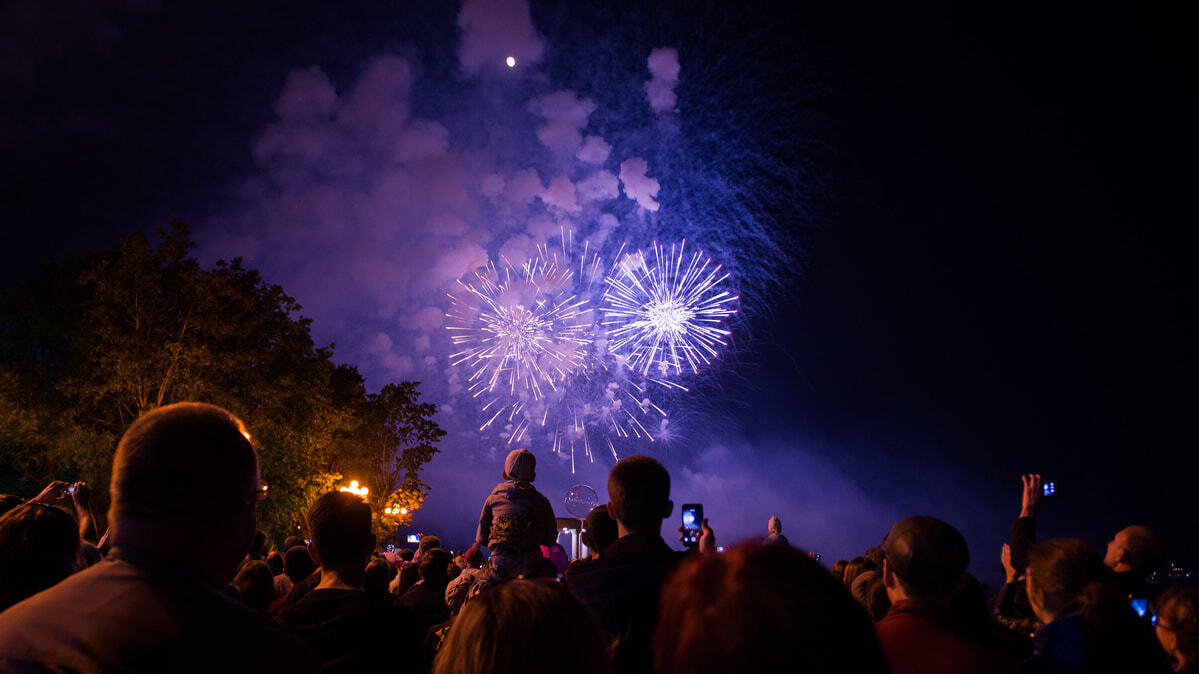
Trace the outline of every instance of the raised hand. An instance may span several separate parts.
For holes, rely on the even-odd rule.
[[[1041,501],[1043,497],[1043,477],[1039,474],[1026,474],[1022,476],[1023,487],[1021,513],[1019,517],[1035,517]]]

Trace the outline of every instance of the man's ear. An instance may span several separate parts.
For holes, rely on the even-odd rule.
[[[314,564],[321,565],[321,559],[314,542],[309,542],[306,546],[308,553]]]
[[[882,574],[883,583],[886,588],[894,588],[896,585],[896,579],[892,570],[887,560],[883,559]]]
[[[605,504],[606,510],[609,516],[614,522],[618,519],[615,514],[614,507],[611,501],[610,501]]]
[[[673,500],[667,500],[665,508],[661,519],[666,519],[670,517],[673,511]]]

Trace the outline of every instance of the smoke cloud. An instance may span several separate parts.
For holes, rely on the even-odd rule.
[[[541,256],[559,259],[597,286],[619,252],[687,237],[689,250],[704,247],[742,279],[775,273],[782,246],[751,210],[761,202],[727,202],[697,218],[693,211],[725,196],[730,179],[710,166],[751,166],[698,159],[697,150],[666,117],[680,116],[677,89],[685,81],[677,49],[647,45],[629,66],[620,101],[556,81],[540,61],[548,51],[522,0],[466,1],[457,17],[458,40],[443,41],[456,56],[457,69],[432,68],[404,50],[376,55],[347,77],[316,63],[282,74],[273,118],[252,146],[257,172],[236,186],[228,207],[201,227],[201,258],[240,257],[297,298],[320,343],[337,342],[337,358],[358,365],[372,389],[398,379],[421,381],[422,394],[439,405],[438,422],[450,432],[425,478],[435,489],[417,520],[434,523],[456,542],[468,543],[478,504],[464,492],[484,497],[513,438],[515,420],[500,421],[483,433],[480,402],[469,394],[468,374],[450,358],[454,350],[446,330],[447,296],[461,280]],[[663,447],[633,436],[590,444],[577,432],[567,438],[581,444],[568,452],[533,423],[520,439],[540,456],[539,479],[552,499],[576,482],[592,484],[603,495],[607,471],[617,457],[633,453],[660,454]],[[770,466],[748,464],[744,478],[727,472],[733,455],[736,437],[704,441],[668,459],[683,493],[703,493],[727,519],[759,470],[770,473]],[[656,400],[646,393],[617,386],[612,372],[597,372],[587,383],[596,400],[579,409],[586,415],[647,411]],[[780,488],[757,510],[727,526],[736,535],[795,500]],[[644,429],[668,440],[679,426],[656,416]],[[873,532],[881,520],[843,511],[834,514]],[[599,257],[585,270],[578,260],[584,251]],[[873,506],[864,497],[854,502],[868,513]],[[601,354],[607,346],[601,334],[594,345]]]

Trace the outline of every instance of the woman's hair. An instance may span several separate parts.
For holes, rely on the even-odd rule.
[[[398,573],[399,579],[396,594],[401,595],[403,594],[420,580],[419,567],[414,563],[409,562],[400,567]]]
[[[830,570],[833,576],[838,580],[844,582],[845,570],[849,560],[840,559],[834,562]]]
[[[851,587],[853,582],[857,576],[866,571],[876,571],[877,567],[871,559],[863,556],[859,556],[849,561],[846,565],[843,572],[843,581],[846,587]]]
[[[14,508],[0,516],[0,611],[22,600],[54,585],[81,568],[78,524],[71,516],[61,509],[36,503],[28,503]]]
[[[604,638],[589,614],[558,581],[545,579],[511,581],[496,585],[480,593],[464,605],[434,663],[434,674],[476,674],[482,672],[520,672],[524,674],[556,674],[563,672],[598,674],[608,671],[608,655]]]
[[[1119,600],[1112,573],[1104,564],[1101,556],[1079,539],[1057,538],[1036,544],[1029,549],[1029,562],[1026,572],[1030,597],[1056,617],[1080,613],[1090,626],[1100,628],[1108,626],[1112,618],[1112,612]]]
[[[1158,619],[1158,626],[1174,634],[1177,640],[1177,648],[1187,663],[1199,662],[1199,588],[1188,588],[1172,587],[1163,592],[1155,602]]]
[[[885,672],[886,664],[869,617],[851,596],[847,587],[801,550],[787,546],[765,546],[751,542],[726,553],[693,555],[679,565],[662,588],[658,627],[654,636],[655,670],[658,674],[701,674],[720,672],[772,672],[777,662],[786,662],[790,671],[826,671]]]
[[[286,550],[283,555],[284,563],[284,572],[293,583],[299,583],[313,573],[315,566],[305,545],[297,545]]]
[[[233,579],[232,584],[239,592],[243,602],[252,608],[265,612],[275,598],[275,592],[273,578],[269,567],[264,561],[248,559],[242,563]]]
[[[872,621],[876,622],[882,619],[890,608],[890,601],[883,584],[881,571],[866,571],[858,575],[850,588],[854,599],[865,608]]]
[[[374,557],[366,564],[366,576],[376,588],[386,591],[391,581],[396,576],[396,570],[387,560],[380,557]]]
[[[276,550],[271,550],[264,559],[270,569],[273,575],[277,576],[283,573],[283,557],[282,553]]]

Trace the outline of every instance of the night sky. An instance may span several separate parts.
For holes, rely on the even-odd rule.
[[[768,516],[778,513],[792,542],[834,558],[858,555],[901,516],[938,515],[965,531],[979,576],[997,581],[999,547],[1019,506],[1019,473],[1042,471],[1059,489],[1042,510],[1042,536],[1076,536],[1101,547],[1119,527],[1138,522],[1162,531],[1177,560],[1196,566],[1191,467],[1195,368],[1191,250],[1195,89],[1182,18],[1163,10],[968,8],[954,5],[795,7],[791,3],[719,5],[625,3],[610,9],[493,3],[498,33],[462,39],[457,8],[441,2],[353,2],[317,9],[224,2],[142,2],[8,3],[0,13],[0,169],[4,283],[16,283],[65,250],[101,250],[126,235],[185,219],[206,262],[240,255],[304,304],[318,341],[338,343],[337,357],[358,365],[374,388],[394,378],[419,379],[451,432],[426,476],[434,490],[415,524],[464,547],[508,447],[470,434],[476,412],[456,403],[445,376],[434,301],[441,273],[501,248],[512,229],[480,236],[487,214],[450,187],[479,171],[514,171],[529,117],[570,113],[535,101],[554,92],[573,91],[568,107],[594,103],[585,126],[561,133],[602,137],[612,151],[606,169],[637,155],[661,183],[656,213],[623,196],[610,207],[636,245],[680,234],[728,264],[744,304],[728,354],[672,411],[678,438],[643,447],[672,469],[675,503],[702,501],[722,543],[764,533]],[[334,94],[342,117],[370,113],[375,126],[393,123],[411,151],[439,157],[439,169],[398,179],[394,203],[374,199],[350,216],[343,195],[373,170],[370,142],[329,140],[312,110],[286,107],[296,91]],[[735,245],[741,232],[687,227],[724,193],[782,250],[759,259]],[[660,46],[678,50],[677,109],[663,113],[646,105],[647,57]],[[539,486],[556,504],[570,484],[589,483],[603,496],[609,454],[575,474],[540,451]],[[477,247],[420,268],[416,255],[451,244],[418,233],[444,227]],[[492,40],[534,51],[514,75],[490,64]],[[320,167],[297,177],[275,148],[302,145],[319,156]],[[354,99],[371,72],[403,95]],[[686,150],[665,151],[663,138],[687,138]],[[437,207],[462,200],[449,225]],[[387,207],[404,215],[377,219]]]

